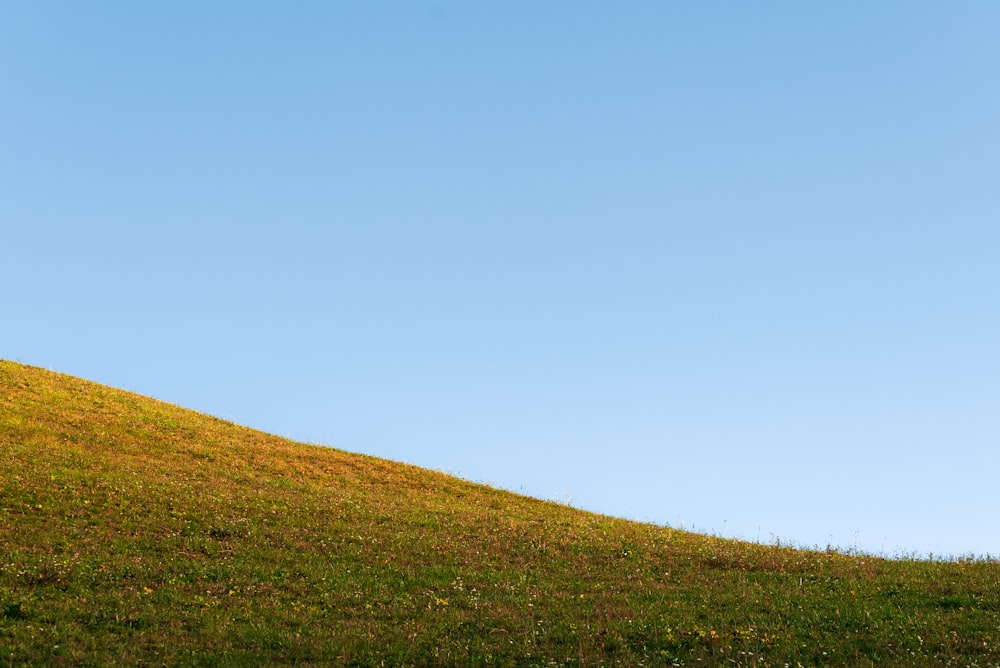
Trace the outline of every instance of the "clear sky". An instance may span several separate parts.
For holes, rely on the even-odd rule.
[[[404,461],[596,511],[754,540],[903,553],[1000,554],[1000,6],[997,2],[250,2],[64,2],[8,0],[0,9],[0,356],[118,386],[289,437]]]

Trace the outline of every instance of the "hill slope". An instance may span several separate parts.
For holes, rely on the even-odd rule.
[[[942,563],[902,562],[740,543],[604,517],[470,483],[419,468],[292,442],[133,394],[0,360],[0,662],[10,665],[146,664],[243,665],[250,663],[385,665],[746,665],[899,664],[999,665],[1000,655],[1000,566],[991,562]]]

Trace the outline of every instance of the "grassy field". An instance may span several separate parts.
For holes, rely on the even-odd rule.
[[[899,665],[1000,666],[1000,565],[990,561],[937,562],[894,560],[749,544],[605,517],[505,492],[415,467],[286,440],[136,395],[19,364],[0,361],[0,665],[227,665],[280,664],[382,666]]]

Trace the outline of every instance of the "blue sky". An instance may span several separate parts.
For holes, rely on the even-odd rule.
[[[0,5],[0,227],[2,234],[0,356],[118,386],[290,437],[405,461],[592,510],[754,540],[851,547],[885,553],[1000,554],[1000,509],[995,480],[1000,461],[1000,7],[991,2],[798,3],[654,2],[81,3],[36,1]]]

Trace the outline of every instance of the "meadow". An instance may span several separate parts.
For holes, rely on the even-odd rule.
[[[407,465],[283,439],[159,401],[22,364],[0,361],[0,666],[152,665],[535,666],[824,666],[1000,666],[1000,564],[988,559],[929,560],[880,557],[740,542],[594,514]]]

